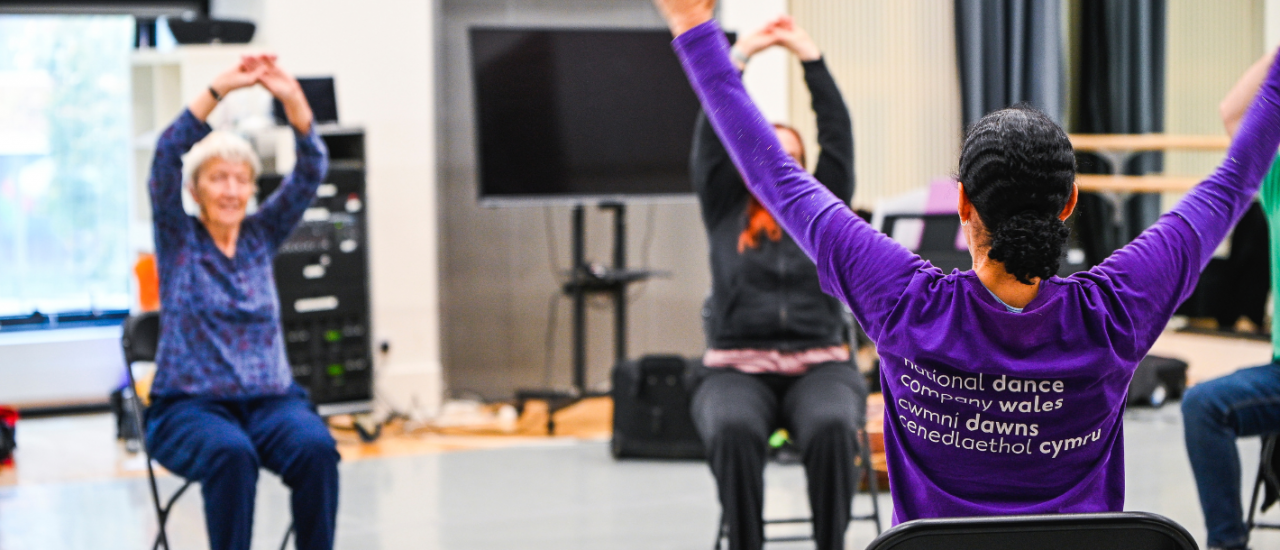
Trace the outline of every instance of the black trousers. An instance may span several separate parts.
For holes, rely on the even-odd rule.
[[[694,393],[691,406],[693,419],[705,446],[727,524],[730,550],[755,550],[763,547],[763,524],[764,470],[767,459],[769,435],[779,427],[787,429],[801,454],[806,473],[815,539],[819,550],[842,550],[857,479],[855,460],[858,449],[856,431],[865,425],[867,390],[862,376],[850,362],[818,364],[802,376],[742,373],[728,368],[701,369],[702,379]]]

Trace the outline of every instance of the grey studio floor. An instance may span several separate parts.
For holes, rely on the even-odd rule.
[[[389,549],[545,550],[710,549],[719,512],[710,475],[703,463],[612,460],[604,442],[550,443],[546,445],[357,461],[343,464],[337,548],[366,550]],[[155,525],[144,478],[98,482],[0,487],[0,550],[148,549]],[[1185,526],[1203,545],[1203,525],[1182,443],[1180,414],[1176,403],[1160,409],[1133,409],[1126,415],[1127,509],[1160,512]],[[287,491],[274,476],[264,475],[260,482],[253,548],[276,549],[289,523]],[[769,465],[766,476],[766,516],[807,514],[803,472],[798,466]],[[180,500],[169,522],[173,549],[207,548],[198,491]],[[870,524],[861,521],[850,526],[848,548],[864,548],[875,536]],[[1252,479],[1259,447],[1257,438],[1240,442],[1246,476]],[[1280,548],[1280,531],[1254,533],[1253,548]],[[809,548],[811,543],[785,543],[770,548]],[[887,526],[890,505],[887,495],[882,495],[882,510]],[[854,509],[867,510],[869,499],[859,495]],[[177,481],[166,477],[162,490],[172,490]]]

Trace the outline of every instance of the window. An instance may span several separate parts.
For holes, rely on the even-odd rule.
[[[131,266],[129,221],[132,145],[130,125],[130,54],[135,30],[132,16],[56,16],[0,15],[0,320],[18,318],[76,317],[129,309]]]

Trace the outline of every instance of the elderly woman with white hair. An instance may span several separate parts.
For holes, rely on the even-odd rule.
[[[312,410],[305,391],[294,383],[284,351],[272,258],[309,205],[327,169],[327,151],[312,126],[312,112],[296,80],[277,65],[274,55],[243,56],[239,64],[216,77],[158,139],[150,182],[160,283],[162,320],[151,406],[147,414],[147,440],[154,458],[174,473],[201,483],[210,545],[214,550],[249,549],[259,466],[277,473],[292,491],[292,509],[299,550],[333,548],[338,489],[337,448],[323,420]],[[261,165],[249,143],[233,134],[212,131],[205,121],[225,93],[259,83],[281,101],[296,137],[296,168],[254,214],[246,214]],[[182,199],[184,186],[199,207],[199,218],[186,215]]]

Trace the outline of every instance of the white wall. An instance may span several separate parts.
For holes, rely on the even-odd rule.
[[[873,209],[880,200],[919,190],[955,170],[963,132],[952,3],[923,0],[884,2],[880,0],[792,0],[790,7],[797,23],[808,31],[824,53],[827,64],[849,107],[854,128],[856,187],[852,202],[855,208]],[[805,137],[808,150],[816,150],[816,124],[802,71],[798,67],[791,77],[793,124]]]
[[[788,74],[790,60],[789,53],[780,48],[773,48],[755,55],[743,76],[744,84],[767,119],[774,122],[790,122],[789,86]],[[788,0],[725,0],[720,3],[719,21],[726,30],[735,31],[741,36],[759,29],[768,21],[779,15],[788,13]]]
[[[1264,11],[1265,22],[1264,25],[1264,41],[1265,47],[1273,47],[1280,42],[1280,0],[1265,0]]]
[[[341,124],[365,128],[370,226],[372,311],[375,343],[388,340],[391,352],[374,363],[380,394],[403,410],[414,402],[428,414],[434,411],[442,394],[439,334],[436,179],[434,121],[434,3],[420,0],[213,0],[214,16],[252,18],[259,24],[254,43],[277,53],[282,66],[299,76],[334,75]]]

